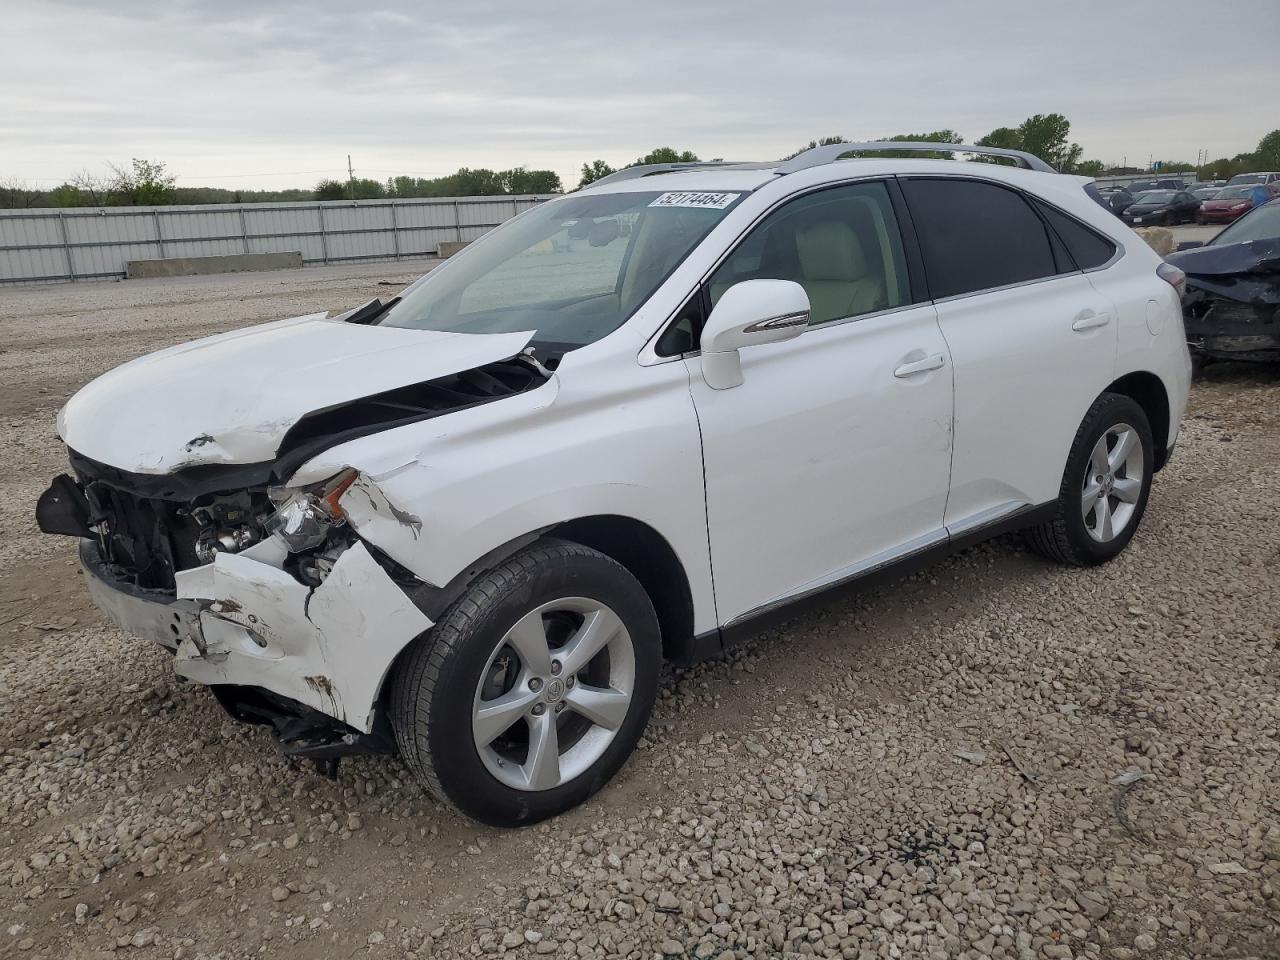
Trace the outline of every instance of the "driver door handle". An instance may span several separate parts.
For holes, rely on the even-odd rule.
[[[943,354],[939,353],[927,356],[922,359],[901,364],[894,371],[894,377],[899,378],[906,378],[916,374],[936,370],[944,365],[945,359]]]

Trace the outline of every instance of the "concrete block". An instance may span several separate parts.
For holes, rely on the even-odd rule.
[[[439,243],[438,252],[439,258],[447,258],[452,256],[468,245],[472,241],[443,241]]]
[[[184,276],[300,268],[303,264],[301,251],[270,253],[140,260],[128,261],[126,265],[126,277],[130,279],[138,278]]]

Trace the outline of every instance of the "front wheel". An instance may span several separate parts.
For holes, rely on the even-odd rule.
[[[1141,406],[1125,395],[1106,393],[1095,401],[1079,427],[1067,460],[1054,518],[1028,532],[1032,547],[1051,560],[1074,565],[1095,565],[1106,561],[1121,553],[1133,536],[1141,520],[1149,496],[1154,459],[1154,447],[1149,422]]]
[[[402,758],[433,794],[467,815],[496,827],[535,823],[577,805],[605,784],[624,763],[644,730],[656,696],[661,656],[660,632],[650,598],[628,570],[599,552],[568,542],[540,541],[479,578],[428,633],[417,639],[397,666],[393,679],[391,719]]]

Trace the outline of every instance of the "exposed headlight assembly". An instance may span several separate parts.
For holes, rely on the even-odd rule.
[[[346,469],[328,480],[307,488],[272,487],[268,489],[268,496],[277,509],[262,522],[267,534],[278,539],[294,554],[322,545],[332,530],[346,523],[346,516],[338,501],[358,476],[354,469]]]

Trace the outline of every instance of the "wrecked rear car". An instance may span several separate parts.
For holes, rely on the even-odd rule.
[[[1207,245],[1178,251],[1165,259],[1186,273],[1186,293],[1184,299],[1185,325],[1192,357],[1200,364],[1211,361],[1280,361],[1280,201],[1274,201],[1258,208],[1217,235]]]

